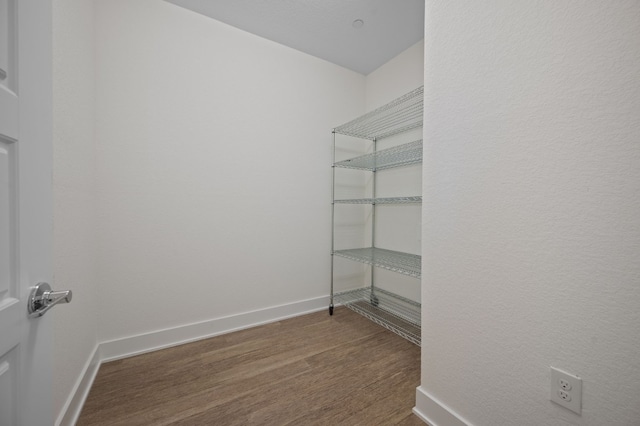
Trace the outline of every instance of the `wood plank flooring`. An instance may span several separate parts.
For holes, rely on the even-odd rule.
[[[420,379],[420,348],[345,308],[336,308],[333,317],[323,311],[151,353],[107,363],[101,366],[77,425],[155,425],[394,425],[425,425],[411,411],[415,403],[415,391]]]

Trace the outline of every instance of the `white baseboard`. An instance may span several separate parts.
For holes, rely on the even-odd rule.
[[[414,414],[431,426],[472,426],[472,424],[463,419],[447,406],[424,390],[422,387],[416,387],[416,405],[413,409]]]
[[[325,296],[243,313],[156,331],[100,343],[101,361],[105,362],[128,357],[212,337],[292,317],[298,316],[328,308],[329,304],[329,298]]]
[[[98,371],[101,363],[100,350],[100,345],[96,344],[92,354],[87,361],[68,399],[55,423],[56,426],[71,426],[75,425],[80,415],[82,409]]]

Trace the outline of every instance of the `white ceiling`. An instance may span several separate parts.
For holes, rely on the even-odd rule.
[[[166,0],[173,3],[259,36],[282,44],[366,75],[422,39],[424,35],[424,0]],[[359,30],[353,27],[353,21],[358,19],[365,22]]]

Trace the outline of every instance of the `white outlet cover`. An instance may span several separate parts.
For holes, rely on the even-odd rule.
[[[565,372],[553,367],[550,367],[550,400],[578,414],[581,414],[582,384],[582,379],[574,375]],[[563,381],[570,384],[570,390],[563,390],[561,383]]]

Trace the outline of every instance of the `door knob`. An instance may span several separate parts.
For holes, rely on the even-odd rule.
[[[60,303],[69,303],[72,299],[72,290],[58,291],[52,291],[50,285],[44,281],[36,285],[32,290],[28,302],[28,307],[29,317],[33,318],[42,316],[50,309],[54,306]]]

